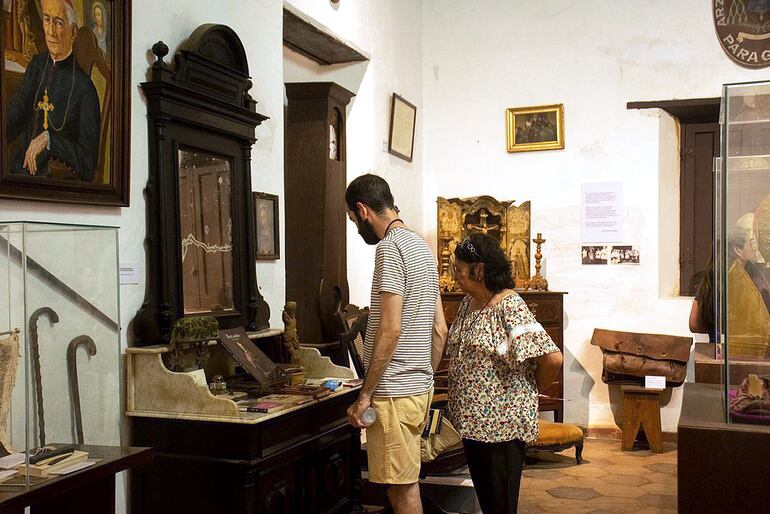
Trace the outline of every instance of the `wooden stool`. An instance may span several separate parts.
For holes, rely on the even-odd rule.
[[[640,425],[643,427],[652,452],[659,453],[663,452],[660,411],[660,394],[665,390],[659,389],[649,389],[638,386],[622,386],[621,388],[624,394],[623,403],[624,416],[622,434],[622,450],[627,451],[631,450],[638,433]]]

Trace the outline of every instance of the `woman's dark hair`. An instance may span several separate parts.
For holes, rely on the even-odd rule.
[[[511,262],[507,259],[501,248],[498,240],[488,235],[478,233],[470,236],[455,247],[454,254],[457,259],[469,264],[484,263],[484,274],[483,281],[487,289],[495,293],[505,289],[509,289],[514,287]]]
[[[715,325],[715,320],[714,291],[713,287],[714,277],[714,254],[712,245],[712,250],[709,257],[705,270],[703,271],[700,283],[695,294],[695,299],[698,305],[698,314],[701,320],[708,329],[711,334]]]
[[[367,174],[358,177],[351,182],[346,189],[345,198],[346,203],[349,210],[355,211],[356,203],[360,202],[366,205],[380,215],[387,208],[395,210],[394,199],[387,182],[382,178],[376,175],[371,174]]]

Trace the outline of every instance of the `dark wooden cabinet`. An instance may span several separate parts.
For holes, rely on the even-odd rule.
[[[537,320],[551,337],[556,344],[563,353],[564,332],[564,323],[563,300],[564,292],[517,291],[518,293],[527,304]],[[563,422],[563,413],[564,381],[562,367],[554,383],[543,393],[554,399],[540,399],[540,411],[553,411],[554,421]],[[452,323],[456,316],[459,306],[464,294],[460,292],[442,293],[444,313],[448,324]],[[444,370],[449,364],[445,359],[439,367]]]
[[[256,423],[220,422],[150,417],[132,417],[133,442],[155,448],[155,461],[132,476],[132,513],[137,514],[155,514],[175,512],[196,513],[248,514],[347,513],[358,503],[357,497],[360,490],[360,431],[347,424],[346,410],[358,393],[357,389],[309,405],[305,408]]]
[[[346,171],[346,107],[354,94],[334,83],[286,83],[288,106],[286,110],[285,171],[286,250],[286,299],[296,301],[299,338],[304,343],[332,343],[338,341],[340,330],[335,314],[340,306],[348,304],[348,292],[346,254],[346,221],[344,195],[347,184]],[[347,358],[341,346],[337,343],[329,346],[327,353],[336,364],[347,365]]]

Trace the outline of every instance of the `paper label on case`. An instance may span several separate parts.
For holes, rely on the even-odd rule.
[[[645,388],[654,389],[665,389],[666,385],[666,377],[662,376],[645,376]]]

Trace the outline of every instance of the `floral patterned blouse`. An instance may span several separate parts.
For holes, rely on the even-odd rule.
[[[538,393],[535,378],[536,358],[559,350],[550,337],[536,320],[520,296],[514,292],[494,305],[478,311],[469,311],[471,296],[466,296],[462,301],[448,335],[447,353],[450,358],[449,373],[449,395],[448,416],[462,438],[485,442],[500,442],[518,439],[526,443],[535,442],[538,436]]]

